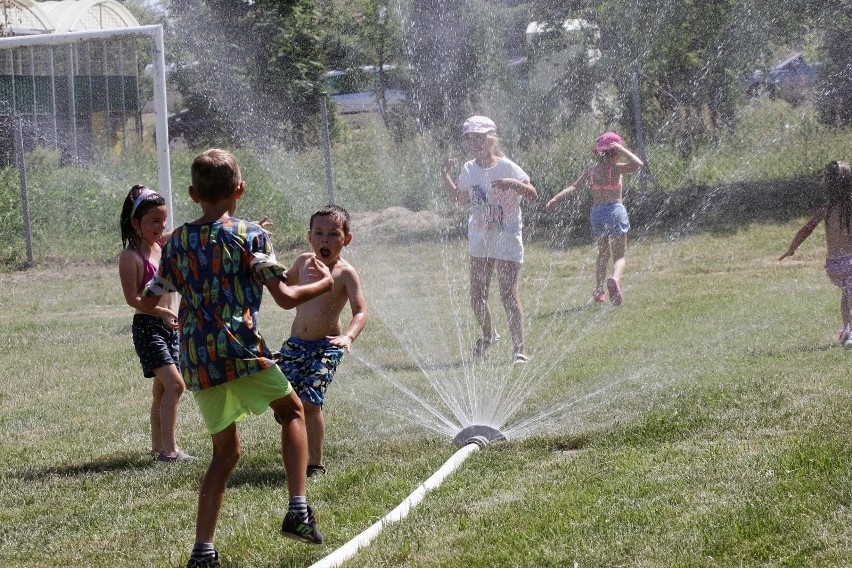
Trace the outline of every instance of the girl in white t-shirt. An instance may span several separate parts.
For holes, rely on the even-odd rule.
[[[528,363],[524,344],[523,313],[519,292],[519,276],[523,257],[521,199],[537,200],[537,192],[524,170],[506,157],[500,147],[494,122],[485,116],[472,116],[463,123],[462,138],[474,159],[464,164],[455,182],[449,171],[458,163],[452,158],[445,159],[440,170],[444,187],[454,203],[469,202],[471,207],[468,228],[469,247],[471,256],[470,283],[471,304],[480,328],[480,336],[473,346],[473,357],[481,357],[500,336],[493,327],[491,313],[487,301],[491,277],[496,266],[501,298],[505,309],[514,347],[513,363]]]

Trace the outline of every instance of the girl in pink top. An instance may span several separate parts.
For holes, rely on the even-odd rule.
[[[826,201],[797,233],[786,252],[780,256],[779,261],[792,256],[800,245],[806,240],[821,221],[825,221],[825,230],[827,251],[825,269],[832,282],[841,289],[841,299],[840,308],[843,325],[838,340],[848,348],[852,348],[852,304],[850,297],[852,293],[852,166],[848,163],[835,161],[828,164],[823,172],[823,180],[826,190]]]
[[[176,422],[179,399],[185,390],[185,384],[179,369],[179,340],[176,321],[174,294],[164,295],[150,315],[142,310],[140,305],[142,292],[157,270],[161,254],[160,242],[166,229],[168,213],[165,199],[158,193],[142,185],[134,185],[124,200],[120,220],[122,242],[125,247],[119,257],[119,274],[126,303],[135,309],[132,327],[133,342],[141,364],[144,377],[153,379],[150,415],[151,441],[151,453],[160,463],[192,461],[196,459],[179,449],[176,440]]]
[[[625,268],[627,233],[630,227],[628,216],[622,201],[622,174],[637,172],[644,165],[641,160],[623,145],[621,137],[613,132],[606,132],[599,137],[593,151],[597,157],[596,163],[584,171],[582,175],[572,184],[555,195],[545,206],[546,211],[552,211],[557,204],[576,189],[589,184],[593,200],[593,204],[590,216],[592,235],[597,241],[598,249],[598,256],[596,264],[596,286],[593,293],[594,302],[605,302],[604,287],[605,282],[612,305],[622,304],[623,296],[620,281]],[[612,277],[606,278],[610,257],[612,257]]]

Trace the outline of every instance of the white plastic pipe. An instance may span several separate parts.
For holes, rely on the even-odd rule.
[[[368,545],[381,531],[385,526],[403,519],[408,514],[412,507],[416,506],[424,497],[427,492],[437,487],[472,454],[480,449],[487,441],[483,439],[472,439],[469,443],[462,447],[446,461],[444,465],[414,491],[399,505],[384,517],[338,549],[314,564],[309,568],[331,568],[340,566],[343,562],[355,555],[359,549]]]

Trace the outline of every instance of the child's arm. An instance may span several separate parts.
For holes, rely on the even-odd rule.
[[[454,168],[457,163],[455,159],[448,157],[443,162],[441,166],[441,175],[442,183],[448,195],[453,203],[456,204],[463,202],[467,196],[465,192],[461,191],[454,181],[449,172],[450,168]]]
[[[620,152],[629,161],[626,163],[618,163],[618,171],[621,173],[632,173],[637,171],[645,165],[642,160],[625,147],[617,143],[612,143],[610,147]]]
[[[307,277],[303,279],[311,283],[299,284],[291,286],[279,277],[268,278],[264,283],[277,304],[284,309],[291,309],[330,290],[333,286],[334,282],[329,269],[315,257],[311,257],[304,266]]]
[[[562,190],[549,200],[545,206],[545,211],[552,211],[559,202],[564,199],[579,187],[583,187],[585,185],[588,174],[588,172],[584,172],[575,182]]]
[[[806,240],[821,221],[825,219],[826,213],[826,207],[820,207],[802,228],[798,231],[786,252],[779,257],[779,261],[793,255],[799,246]]]
[[[529,179],[523,181],[512,178],[503,178],[492,181],[492,187],[499,190],[505,191],[509,190],[514,191],[522,198],[531,201],[536,200],[538,196],[536,188],[534,187]]]
[[[119,272],[123,293],[127,304],[137,310],[160,317],[170,328],[177,329],[177,315],[171,310],[158,304],[160,296],[144,297],[137,291],[137,283],[140,276],[138,272],[139,268],[133,254],[125,250],[119,257]]]
[[[334,336],[328,336],[327,339],[331,344],[344,349],[349,352],[354,341],[357,338],[367,322],[367,312],[366,301],[363,295],[362,289],[359,277],[354,268],[345,272],[343,276],[352,314],[352,319],[342,335]]]

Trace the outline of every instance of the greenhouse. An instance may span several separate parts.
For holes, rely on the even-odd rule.
[[[71,0],[40,2],[29,0],[5,0],[0,3],[0,133],[0,165],[12,163],[16,133],[20,135],[19,150],[28,151],[37,146],[55,148],[65,158],[85,160],[98,152],[104,152],[141,134],[140,71],[148,61],[147,49],[140,49],[139,39],[132,36],[81,41],[63,45],[45,44],[6,48],[2,38],[90,32],[139,27],[139,22],[126,8],[114,0]]]

